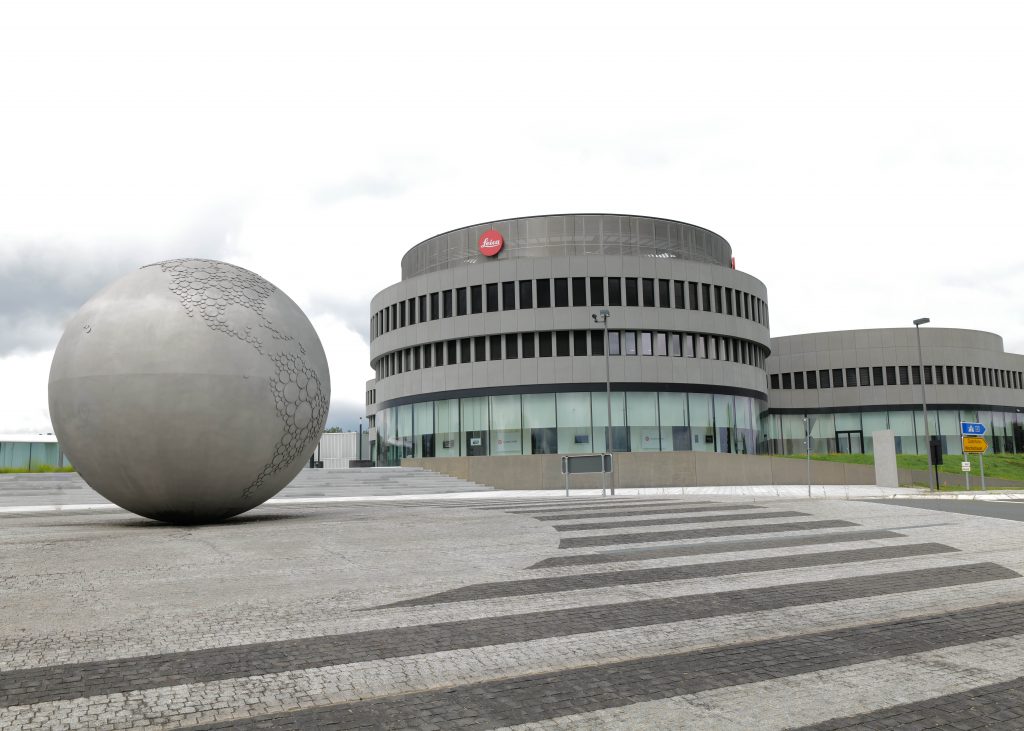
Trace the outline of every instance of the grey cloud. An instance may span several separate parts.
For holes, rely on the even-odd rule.
[[[18,314],[10,315],[0,312],[0,330],[3,334],[0,344],[0,358],[19,352],[34,353],[55,348],[63,330],[59,321],[32,314],[27,316]]]
[[[351,330],[359,335],[364,342],[369,346],[369,332],[370,302],[369,298],[359,300],[328,296],[315,296],[310,299],[307,315],[313,317],[322,314],[328,314],[341,321]]]
[[[99,254],[73,250],[54,241],[34,241],[21,244],[13,255],[8,254],[0,270],[0,326],[4,335],[0,343],[0,357],[16,351],[35,351],[54,347],[63,329],[63,322],[94,293],[112,280],[138,266],[126,252]],[[15,249],[7,242],[0,242],[0,248],[8,250]]]
[[[138,267],[164,259],[193,256],[222,259],[229,235],[237,226],[237,215],[232,207],[208,210],[177,235],[162,241],[126,241],[122,239],[83,242],[58,239],[15,240],[10,238],[0,238],[0,250],[5,252],[0,269],[0,357],[19,351],[33,352],[55,347],[67,319],[87,300],[106,285]]]
[[[345,402],[332,401],[326,425],[326,428],[339,427],[345,430],[358,430],[359,426],[359,417],[364,416],[365,410],[361,405]],[[364,418],[363,423],[364,430],[368,427]]]

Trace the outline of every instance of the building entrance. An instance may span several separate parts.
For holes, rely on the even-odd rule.
[[[836,431],[838,452],[842,454],[863,454],[863,432],[859,430],[855,431]]]

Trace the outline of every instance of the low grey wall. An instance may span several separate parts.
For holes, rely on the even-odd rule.
[[[614,487],[671,487],[740,485],[807,484],[806,461],[779,457],[691,452],[665,452],[661,453],[615,453]],[[561,459],[559,455],[525,455],[521,456],[453,457],[402,459],[402,466],[422,468],[501,489],[564,489],[564,477],[561,473]],[[820,485],[874,484],[873,466],[811,461],[811,483]],[[571,476],[572,488],[598,488],[602,486],[600,474]]]
[[[732,485],[792,485],[807,484],[807,464],[805,460],[758,455],[739,455],[697,452],[662,452],[658,453],[618,453],[614,455],[615,473],[609,477],[616,487],[678,487]],[[565,485],[560,455],[525,455],[521,456],[454,457],[403,459],[402,466],[418,467],[500,489],[562,489]],[[875,485],[874,466],[811,460],[811,483],[817,485]],[[927,472],[899,469],[899,485],[928,485]],[[572,488],[602,488],[601,474],[583,474],[570,477]],[[964,485],[964,476],[940,473],[940,485]],[[985,479],[988,487],[1024,487],[1024,483],[1006,480]],[[976,470],[971,476],[971,488],[981,488],[979,475]]]

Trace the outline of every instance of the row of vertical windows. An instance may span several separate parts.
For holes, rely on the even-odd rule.
[[[727,361],[764,368],[765,352],[761,346],[749,341],[717,335],[658,331],[609,331],[606,342],[603,330],[553,331],[485,335],[442,341],[415,346],[384,355],[377,362],[375,369],[378,380],[408,371],[439,366],[495,360],[542,357],[603,356],[607,348],[608,355],[631,355],[685,357]]]
[[[766,303],[756,296],[733,288],[690,281],[631,277],[574,277],[511,281],[457,288],[421,295],[397,302],[375,313],[371,318],[371,339],[389,331],[441,318],[507,310],[575,306],[638,306],[696,310],[736,316],[754,321],[768,327],[768,311]]]
[[[371,405],[376,403],[376,389],[370,389],[366,391],[365,405]]]
[[[921,366],[868,366],[814,370],[770,375],[770,385],[773,390],[800,390],[864,386],[903,385],[919,385],[921,381]],[[1024,372],[989,368],[976,366],[926,365],[924,369],[924,384],[981,386],[1014,389],[1024,389]]]

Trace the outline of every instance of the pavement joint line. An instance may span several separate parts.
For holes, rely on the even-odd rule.
[[[592,523],[560,523],[550,526],[557,532],[589,531],[596,530],[611,530],[635,527],[678,525],[699,525],[715,523],[727,523],[754,520],[762,520],[804,517],[813,517],[809,513],[798,511],[778,511],[774,512],[748,513],[729,513],[721,515],[713,515],[703,514],[696,516],[682,515],[665,518],[643,518],[636,520],[622,520]]]
[[[956,523],[948,522],[941,523],[935,523],[916,525],[910,525],[890,527],[885,528],[885,530],[891,530],[895,531],[904,530],[909,530],[923,528],[943,527],[956,525]]]
[[[869,495],[843,494],[831,496],[826,494],[808,498],[791,489],[787,493],[765,494],[745,491],[755,486],[737,486],[729,487],[717,488],[691,488],[719,490],[711,493],[685,492],[686,488],[617,488],[621,494],[609,498],[649,497],[650,493],[625,492],[629,490],[682,490],[682,492],[656,493],[667,496],[694,496],[705,497],[711,495],[726,497],[801,499],[824,501],[863,501],[867,502],[906,499],[978,500],[987,501],[1014,501],[1024,499],[1024,493],[963,495],[956,493],[919,494],[915,492]],[[272,498],[263,505],[315,503],[384,502],[402,500],[415,501],[426,500],[503,499],[518,497],[556,500],[584,496],[600,496],[600,489],[574,491],[573,497],[566,498],[560,490],[495,490],[476,492],[348,496],[331,496],[299,498]],[[0,506],[0,514],[15,514],[31,512],[97,510],[122,510],[118,506],[106,503],[21,506]],[[779,488],[801,488],[806,490],[806,486],[775,486]],[[875,488],[871,486],[847,486],[851,488]]]
[[[819,520],[811,521],[749,525],[735,525],[701,528],[689,528],[681,530],[665,530],[634,533],[603,534],[560,538],[558,549],[647,543],[742,535],[756,535],[768,533],[814,530],[832,528],[846,528],[861,527],[860,524],[844,520]]]
[[[1024,499],[1024,492],[1017,491],[1011,492],[979,492],[978,493],[968,492],[946,492],[930,493],[932,492],[899,494],[858,498],[865,501],[910,499],[972,500],[985,500],[998,501],[1003,500],[1016,501]]]
[[[72,511],[95,510],[124,510],[117,505],[110,503],[91,503],[89,504],[70,504],[62,505],[58,504],[27,506],[4,506],[0,507],[0,512],[5,514],[39,512],[55,512]]]
[[[687,580],[768,571],[778,571],[821,566],[908,558],[917,556],[958,553],[958,549],[938,543],[917,543],[888,546],[825,551],[760,558],[719,561],[661,567],[573,574],[473,584],[412,599],[381,605],[379,609],[428,605],[570,591],[589,590],[649,583]]]
[[[462,500],[485,498],[496,494],[496,491],[475,493],[446,493],[386,495],[351,496],[298,497],[271,498],[261,505],[267,506],[294,504],[339,503],[363,502],[370,503],[384,503],[397,501]],[[99,503],[30,505],[26,506],[0,506],[0,513],[52,512],[88,510],[124,510],[113,503],[103,502]],[[552,495],[549,499],[557,499],[561,495]],[[0,488],[0,498],[5,494]]]
[[[355,496],[333,496],[302,498],[272,498],[263,504],[268,506],[293,504],[340,503],[362,502],[371,503],[384,503],[403,500],[409,501],[438,500],[452,501],[484,497],[505,492],[494,491],[481,493],[443,493],[419,495],[414,494]],[[89,503],[87,504],[57,504],[26,506],[0,506],[0,514],[14,514],[38,512],[53,512],[99,510],[108,510],[123,511],[119,506],[111,503]],[[968,499],[947,495],[909,495],[896,494],[884,498],[850,497],[849,501],[860,501],[869,502],[881,499],[921,498],[928,499]],[[1012,499],[1005,496],[978,496],[970,497],[970,499],[999,501]],[[555,494],[546,499],[557,500],[565,495]],[[799,495],[783,496],[788,499],[801,499]],[[1013,496],[1019,500],[1023,495]],[[736,495],[741,498],[749,495]],[[533,493],[538,491],[521,491]],[[4,493],[0,489],[0,497]]]
[[[612,563],[621,563],[684,557],[769,550],[781,548],[803,547],[866,540],[881,540],[891,538],[906,538],[904,534],[888,529],[868,529],[859,531],[766,538],[756,538],[734,541],[723,541],[698,544],[680,544],[657,547],[640,547],[549,557],[525,568],[542,569]]]
[[[615,497],[615,503],[610,503],[605,500],[582,502],[571,507],[559,506],[551,506],[542,502],[532,503],[510,503],[500,507],[481,505],[480,510],[503,510],[512,513],[525,515],[541,519],[550,514],[557,514],[585,510],[629,509],[658,508],[677,509],[681,506],[698,506],[692,509],[720,509],[730,507],[734,504],[704,500],[685,500],[677,496],[668,496],[663,498],[649,499],[625,497]]]
[[[528,511],[510,510],[505,512],[532,518],[540,522],[550,522],[579,519],[592,519],[604,517],[628,517],[652,515],[728,512],[742,510],[765,510],[766,506],[747,503],[717,504],[704,504],[686,503],[675,502],[655,509],[648,504],[638,505],[622,505],[612,512],[607,505],[591,509],[599,512],[590,513],[588,509],[582,511],[570,508]]]

